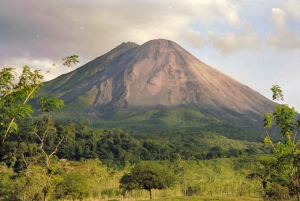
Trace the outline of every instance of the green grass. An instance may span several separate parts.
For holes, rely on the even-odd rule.
[[[190,201],[260,201],[263,199],[261,198],[246,197],[242,196],[238,197],[220,196],[200,196],[196,197],[192,196],[187,196],[185,200],[183,196],[181,197],[167,198],[163,198],[155,199],[155,201],[185,201],[183,200]],[[151,201],[149,200],[142,200],[145,201]],[[140,199],[139,201],[141,201]]]

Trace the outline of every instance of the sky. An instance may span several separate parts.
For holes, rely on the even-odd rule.
[[[281,85],[285,98],[284,103],[296,108],[300,112],[300,6],[300,0],[83,0],[52,0],[47,1],[25,0],[0,0],[0,68],[14,67],[19,74],[23,66],[27,65],[32,69],[39,69],[45,72],[55,63],[57,64],[45,78],[45,80],[50,80],[62,74],[69,72],[102,55],[124,42],[132,41],[140,45],[152,39],[168,39],[177,43],[205,63],[257,91],[268,98],[273,97],[270,88],[274,85]],[[68,68],[61,65],[61,59],[72,54],[78,54],[80,63],[74,67]]]

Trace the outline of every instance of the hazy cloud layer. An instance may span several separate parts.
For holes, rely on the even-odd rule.
[[[26,64],[37,69],[44,69],[64,56],[72,54],[79,54],[82,64],[105,53],[123,42],[131,41],[140,44],[156,38],[163,38],[173,40],[186,48],[190,52],[202,51],[204,59],[208,51],[215,55],[219,54],[228,57],[244,52],[258,52],[263,55],[266,50],[287,51],[300,53],[300,0],[294,0],[214,0],[146,0],[141,1],[133,0],[105,0],[65,1],[55,0],[47,1],[25,0],[1,0],[0,5],[0,67],[7,66],[19,67]],[[58,66],[47,79],[53,78],[70,70]],[[282,56],[283,61],[286,56],[281,54],[277,57]]]
[[[14,0],[5,0],[0,3],[0,34],[1,47],[0,54],[2,58],[14,56],[34,57],[39,58],[55,58],[67,54],[75,52],[81,54],[95,56],[102,54],[122,42],[130,40],[134,41],[138,43],[143,43],[154,38],[165,38],[181,42],[185,42],[195,47],[200,48],[205,44],[205,40],[202,36],[201,31],[191,29],[190,24],[197,21],[203,25],[203,27],[217,21],[227,26],[243,26],[243,23],[239,15],[237,6],[231,1],[220,0],[212,1],[208,0],[196,1],[112,1],[108,0],[96,1],[60,1],[56,0],[50,1],[44,1],[26,0],[22,1]]]
[[[218,37],[213,31],[209,31],[208,34],[210,43],[218,50],[222,52],[224,54],[230,54],[237,51],[241,49],[259,49],[261,46],[261,40],[258,34],[254,32],[251,28],[246,28],[245,26],[242,31],[235,34],[233,33],[227,33],[222,35]]]
[[[87,59],[100,55],[122,42],[130,40],[141,44],[153,38],[165,38],[186,43],[196,48],[200,48],[207,44],[211,44],[222,53],[227,54],[246,48],[256,48],[260,47],[262,39],[243,17],[242,1],[225,0],[177,1],[173,0],[163,1],[158,0],[138,1],[133,0],[125,1],[112,1],[108,0],[96,1],[91,0],[83,1],[44,1],[26,0],[22,1],[14,0],[5,0],[0,3],[0,43],[2,47],[0,51],[1,58],[13,57],[40,58],[38,59],[49,58],[53,59],[67,54],[74,53],[86,55]],[[290,13],[295,19],[300,19],[299,12],[295,9],[299,2],[295,0],[289,0],[281,5],[286,11],[277,8],[270,8],[271,21],[275,24],[275,33],[268,36],[267,44],[280,47],[294,47],[293,42],[299,39],[290,32],[285,23],[288,18],[286,12]],[[226,33],[216,29],[210,30],[211,24],[217,23],[231,31]],[[203,30],[194,30],[190,25],[196,22],[203,26]],[[284,36],[290,36],[289,41],[284,40]]]

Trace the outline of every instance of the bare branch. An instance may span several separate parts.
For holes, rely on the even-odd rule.
[[[274,151],[276,151],[276,148],[272,141],[270,140],[269,142]],[[268,138],[269,137],[270,139],[270,136],[266,128],[265,131],[265,132]]]

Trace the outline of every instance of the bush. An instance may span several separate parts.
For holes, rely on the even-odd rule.
[[[270,200],[276,200],[274,201],[283,200],[288,200],[290,196],[289,195],[289,191],[288,187],[282,186],[280,184],[272,183],[270,188],[266,191],[266,197]]]

